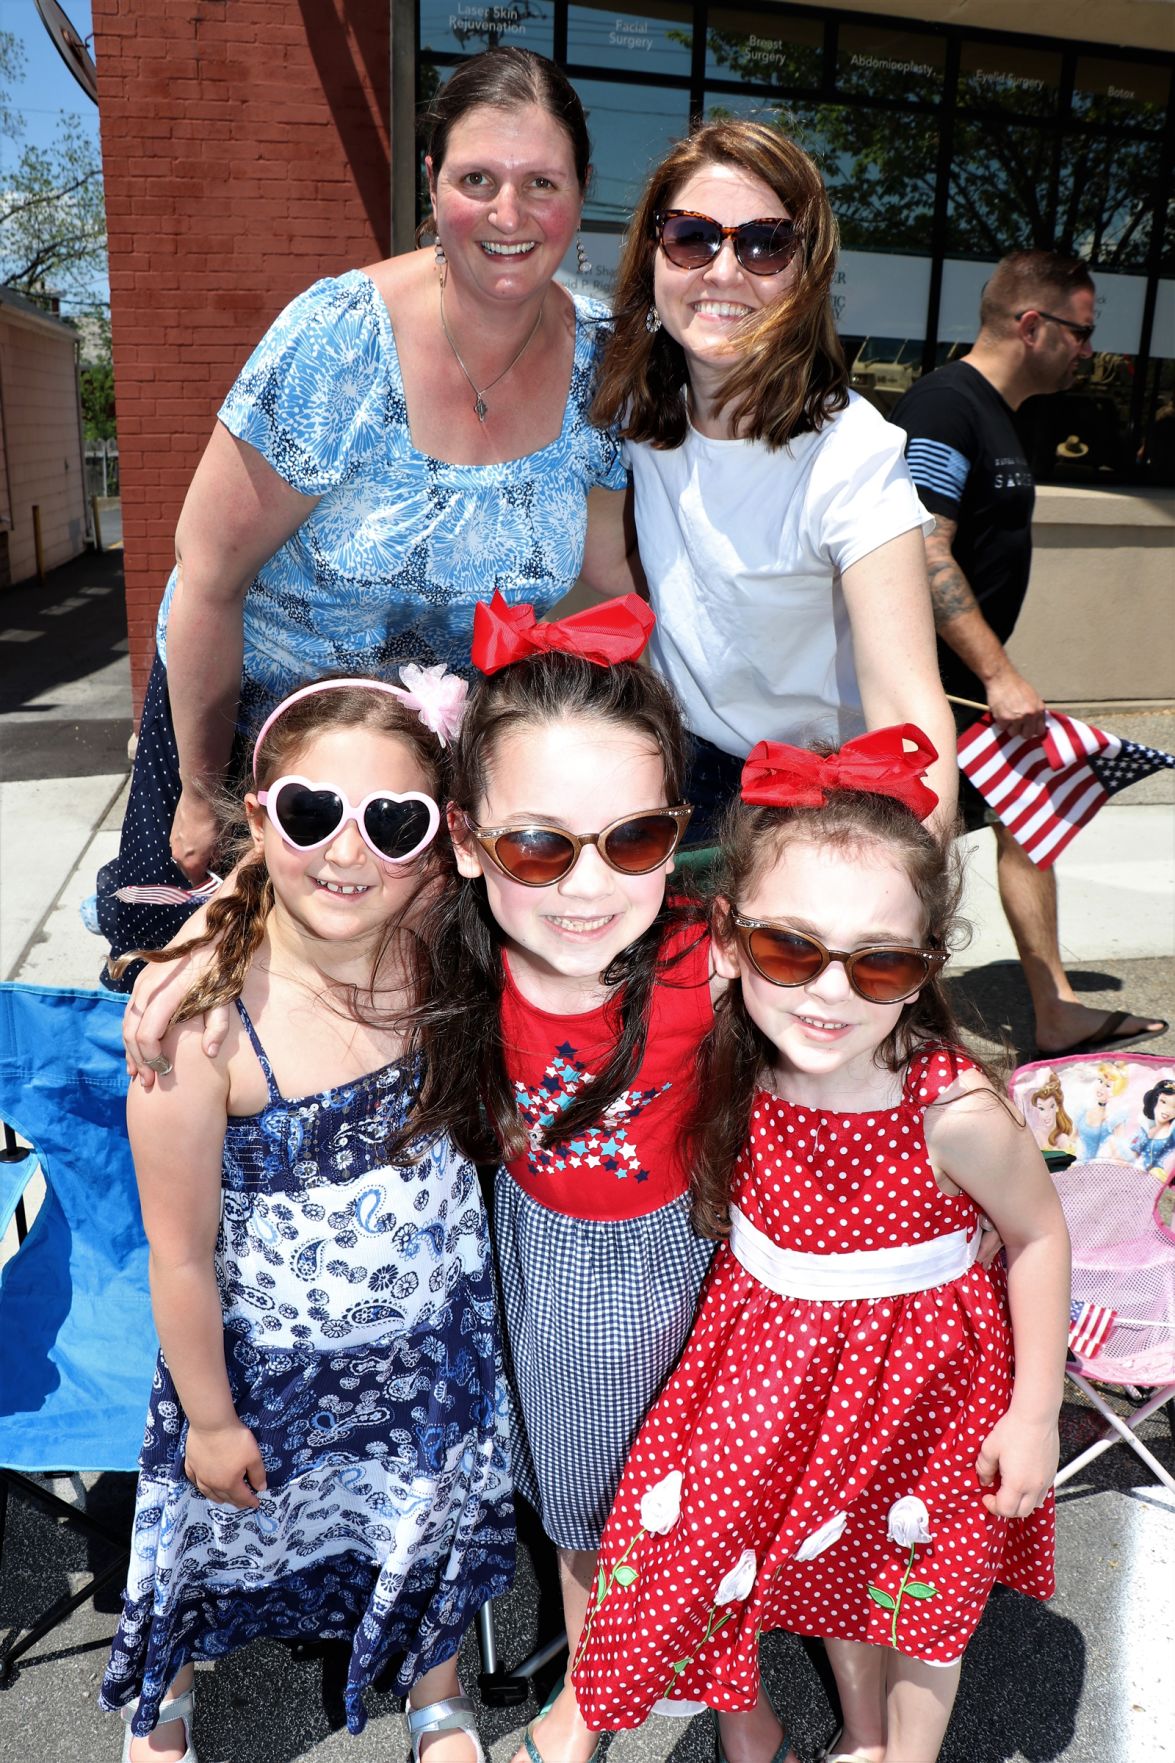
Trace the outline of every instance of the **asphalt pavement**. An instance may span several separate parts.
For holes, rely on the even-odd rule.
[[[1058,1594],[1048,1606],[997,1590],[966,1658],[961,1690],[940,1763],[1170,1763],[1175,1756],[1175,1501],[1124,1446],[1114,1446],[1061,1490],[1058,1501]],[[103,947],[84,927],[78,911],[116,845],[128,771],[129,681],[119,556],[80,558],[45,581],[0,593],[0,976],[35,983],[87,986],[95,984]],[[1062,940],[1077,991],[1089,1003],[1170,1017],[1175,1000],[1175,838],[1170,773],[1134,788],[1077,839],[1059,864]],[[353,1740],[342,1729],[339,1649],[298,1656],[275,1644],[257,1644],[199,1676],[195,1737],[203,1763],[259,1763],[405,1757],[403,1718],[392,1698],[371,1696],[368,1730]],[[122,1727],[96,1707],[97,1687],[116,1617],[116,1597],[105,1593],[36,1645],[0,1696],[0,1757],[7,1763],[103,1763],[120,1755]],[[1027,1060],[1033,1054],[1027,993],[995,898],[990,834],[969,839],[968,910],[978,930],[952,982],[979,1049]],[[0,1567],[0,1639],[108,1559],[102,1546],[13,1497]],[[809,1758],[835,1727],[820,1655],[787,1635],[769,1635],[763,1641],[766,1683],[802,1757]],[[493,1615],[499,1652],[509,1667],[560,1626],[551,1561],[525,1525],[516,1587]],[[607,1741],[614,1763],[710,1763],[713,1722],[654,1718],[640,1731]],[[482,1733],[493,1763],[507,1763],[539,1704],[532,1689],[522,1706],[481,1708]],[[108,1474],[73,1478],[74,1492],[119,1529],[130,1522],[132,1477]],[[1119,714],[1114,731],[1175,751],[1175,708]],[[1073,1388],[1062,1415],[1063,1457],[1071,1457],[1101,1430],[1098,1418]],[[1161,1413],[1140,1430],[1160,1459],[1175,1472],[1171,1427]],[[472,1692],[479,1676],[473,1637],[463,1652],[463,1678]],[[1175,1058],[1175,1033],[1145,1048]],[[16,1247],[11,1234],[0,1249],[0,1263]],[[558,1661],[536,1680],[544,1692]]]

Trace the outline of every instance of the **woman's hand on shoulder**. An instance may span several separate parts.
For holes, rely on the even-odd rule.
[[[163,1064],[171,1059],[164,1046],[175,1012],[195,980],[212,959],[213,950],[204,949],[166,964],[147,963],[137,977],[123,1019],[123,1038],[128,1076],[146,1090],[151,1089],[157,1076],[168,1076]],[[229,1021],[227,1005],[218,1005],[198,1018],[203,1052],[210,1058],[215,1058],[223,1044]]]

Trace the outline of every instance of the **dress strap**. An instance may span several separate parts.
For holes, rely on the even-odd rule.
[[[975,1069],[974,1064],[959,1047],[937,1044],[922,1049],[910,1060],[904,1080],[902,1100],[904,1104],[922,1111],[953,1086],[962,1072]]]
[[[259,1062],[266,1080],[268,1093],[270,1102],[279,1102],[283,1099],[275,1079],[270,1062],[241,998],[237,997],[236,1006],[246,1033]]]

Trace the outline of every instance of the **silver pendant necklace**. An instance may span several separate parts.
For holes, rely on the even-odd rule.
[[[522,345],[506,367],[483,388],[479,388],[468,370],[455,343],[446,321],[443,300],[445,283],[442,279],[440,286],[440,321],[445,338],[460,369],[474,395],[473,409],[480,424],[484,425],[488,411],[485,394],[505,378],[522,357],[532,342],[541,323],[545,301],[545,293],[534,323]]]

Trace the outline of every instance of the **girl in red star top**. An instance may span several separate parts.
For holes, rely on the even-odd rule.
[[[465,887],[439,903],[440,922],[427,933],[436,960],[454,963],[431,995],[448,1001],[447,1018],[430,1029],[430,1083],[450,1086],[434,1103],[464,1150],[505,1164],[495,1186],[495,1223],[509,1360],[520,1419],[512,1440],[516,1484],[536,1507],[558,1554],[568,1641],[574,1650],[596,1574],[596,1551],[631,1441],[683,1345],[714,1244],[692,1230],[682,1127],[695,1102],[695,1055],[713,1020],[710,940],[698,909],[666,898],[666,883],[690,812],[681,799],[685,739],[672,690],[638,662],[653,619],[643,601],[631,595],[557,624],[535,625],[532,609],[496,602],[475,612],[474,664],[489,676],[473,692],[455,749],[450,829]],[[585,1763],[597,1744],[567,1685],[519,1749],[533,1763]]]
[[[699,1222],[726,1235],[680,1364],[643,1425],[602,1542],[600,1567],[572,1680],[582,1712],[594,1729],[638,1726],[658,1697],[701,1701],[719,1711],[720,1754],[735,1763],[795,1762],[759,1682],[758,1634],[773,1627],[825,1638],[838,1683],[845,1726],[824,1755],[832,1763],[933,1763],[947,1725],[964,1650],[996,1579],[1044,1599],[1054,1590],[1052,1497],[1067,1323],[1068,1243],[1058,1202],[1030,1133],[981,1069],[963,1054],[941,980],[958,892],[949,855],[920,822],[936,801],[920,777],[934,750],[910,725],[865,735],[828,759],[760,742],[743,771],[742,799],[728,814],[714,924],[716,966],[732,981],[703,1054],[694,1174]],[[974,1262],[981,1208],[1008,1244],[1007,1286]]]

